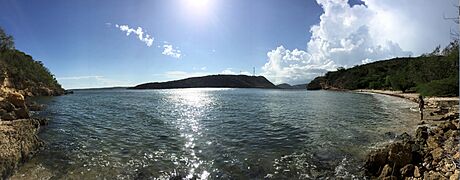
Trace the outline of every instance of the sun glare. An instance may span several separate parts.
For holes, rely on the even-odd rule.
[[[208,11],[210,4],[210,0],[185,0],[186,2],[186,8],[191,12],[195,14],[206,14],[207,10]]]

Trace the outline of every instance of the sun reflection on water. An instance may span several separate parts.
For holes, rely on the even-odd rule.
[[[169,101],[174,104],[176,113],[179,115],[177,120],[175,122],[176,128],[179,129],[180,136],[185,139],[185,143],[183,146],[183,151],[187,154],[178,161],[184,162],[188,169],[186,177],[188,179],[198,178],[199,179],[207,179],[210,174],[203,165],[206,163],[213,163],[211,162],[204,162],[204,160],[200,159],[199,155],[203,151],[201,151],[197,141],[203,136],[203,132],[207,130],[202,127],[201,121],[206,115],[208,109],[214,105],[214,98],[210,96],[209,91],[224,90],[226,89],[193,88],[195,89],[179,89],[171,92],[168,97]],[[202,145],[209,145],[212,143],[208,141]]]

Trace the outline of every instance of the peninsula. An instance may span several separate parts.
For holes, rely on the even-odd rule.
[[[188,78],[179,80],[164,82],[158,82],[141,84],[134,87],[128,89],[166,89],[189,88],[206,88],[210,87],[219,88],[260,88],[275,89],[279,88],[262,76],[233,75],[208,75],[210,76],[196,77]]]

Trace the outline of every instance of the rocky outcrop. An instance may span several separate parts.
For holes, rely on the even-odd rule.
[[[43,142],[37,137],[37,133],[40,126],[40,122],[34,119],[18,119],[20,120],[6,121],[0,121],[0,178],[5,179],[10,176],[19,165],[23,163],[31,157],[39,148],[43,146]]]
[[[13,89],[6,88],[2,87],[0,93],[0,178],[5,179],[11,175],[18,166],[30,158],[44,143],[37,137],[37,135],[40,125],[47,125],[47,120],[43,118],[31,118],[24,96]],[[36,107],[40,105],[35,103]]]
[[[443,122],[439,124],[431,126],[422,126],[417,128],[415,138],[405,134],[392,143],[382,148],[373,151],[367,155],[364,167],[366,175],[374,179],[453,179],[457,180],[460,172],[456,163],[460,162],[460,146],[458,142],[459,134],[459,121],[457,120]]]

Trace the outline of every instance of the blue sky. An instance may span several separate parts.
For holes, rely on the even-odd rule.
[[[51,0],[37,1],[0,0],[0,26],[15,37],[16,48],[30,54],[37,60],[41,60],[56,76],[61,84],[66,88],[105,87],[109,86],[132,85],[145,82],[170,80],[192,76],[221,73],[228,74],[251,74],[254,66],[258,75],[263,75],[276,83],[286,82],[294,84],[306,82],[315,76],[340,66],[347,66],[398,56],[415,55],[432,48],[439,44],[444,45],[450,40],[448,33],[453,24],[443,21],[442,15],[455,13],[455,8],[449,8],[452,3],[447,1],[435,6],[424,0],[410,8],[409,3],[399,3],[398,8],[391,8],[391,4],[370,0],[362,1],[320,0],[190,0],[92,1],[88,0],[74,1]],[[419,6],[424,10],[439,12],[439,17],[427,18],[420,20],[425,22],[408,23],[404,18],[423,13],[416,10],[403,11],[406,4],[408,9]],[[444,34],[421,41],[410,35],[414,33],[418,35],[435,34]],[[395,33],[394,27],[402,24],[409,24],[407,32]],[[409,30],[435,25],[437,20],[441,22],[437,29],[431,28],[427,30],[414,32]],[[142,28],[142,37],[144,42],[133,32],[127,36],[127,29],[134,31]],[[150,39],[154,40],[151,45],[145,42]],[[362,53],[369,48],[372,53]],[[391,18],[402,19],[396,22]]]

